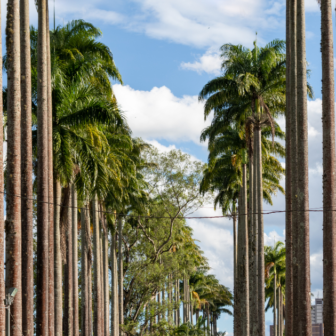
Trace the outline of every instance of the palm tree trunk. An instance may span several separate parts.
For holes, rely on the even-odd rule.
[[[116,249],[117,245],[116,238],[116,233],[111,233],[111,254],[110,258],[111,262],[111,270],[112,274],[111,279],[111,289],[112,295],[111,302],[112,300],[111,309],[111,336],[119,336],[119,328],[118,305],[118,279],[117,264]]]
[[[278,290],[278,295],[277,293],[278,297],[278,302],[277,300],[278,306],[278,336],[281,336],[281,315],[280,310],[281,306],[280,297],[281,292],[281,288],[279,285]]]
[[[257,180],[258,176],[258,172],[257,168],[258,164],[257,138],[257,131],[258,130],[254,129],[253,134],[254,149],[253,162],[254,167],[253,172],[253,179],[254,181],[252,194],[253,192],[253,226],[254,232],[253,230],[254,240],[253,238],[254,244],[254,292],[252,295],[255,302],[254,323],[254,327],[252,331],[252,336],[259,336],[259,322],[260,324],[259,315],[259,281],[258,277],[259,267],[258,268],[259,262],[259,255],[258,250],[259,252],[258,242],[259,244],[258,227],[258,184]]]
[[[55,326],[53,322],[55,318],[54,307],[54,236],[53,238],[54,230],[54,223],[53,219],[54,215],[53,202],[53,141],[52,133],[53,131],[52,120],[52,99],[51,76],[51,66],[50,43],[49,16],[49,12],[48,1],[46,1],[46,43],[47,65],[47,96],[48,114],[47,118],[48,126],[48,194],[49,202],[48,207],[49,215],[48,213],[49,223],[49,265],[48,274],[49,280],[48,313],[48,332],[49,336],[54,336]],[[30,31],[28,26],[27,30]]]
[[[254,173],[253,156],[250,152],[249,159],[249,193],[248,210],[249,214],[248,219],[248,232],[249,254],[249,289],[250,295],[249,297],[250,329],[253,336],[253,330],[257,328],[254,327],[255,323],[255,312],[256,306],[255,308],[256,298],[254,297],[255,289],[255,282],[254,284],[255,276],[255,267],[254,263],[255,258],[254,251],[254,223],[253,202],[254,176],[253,171]]]
[[[256,134],[256,142],[257,162],[256,171],[257,169],[257,177],[256,184],[257,182],[258,216],[258,280],[258,304],[259,326],[259,335],[264,336],[265,334],[265,317],[264,306],[265,298],[264,285],[265,281],[264,270],[264,234],[263,209],[263,193],[262,170],[262,163],[261,140],[261,128],[257,126],[255,130]]]
[[[72,246],[73,268],[73,336],[79,336],[79,323],[78,290],[78,211],[77,206],[78,208],[77,193],[76,186],[72,183]]]
[[[240,273],[238,270],[238,266],[239,250],[240,246],[239,235],[239,230],[241,227],[241,217],[242,201],[241,197],[242,193],[242,188],[240,188],[238,198],[238,221],[237,240],[236,251],[237,255],[236,276],[234,287],[234,322],[234,335],[237,336],[241,335],[241,329],[242,327],[240,315],[240,291],[238,291],[238,287],[240,284]]]
[[[93,326],[92,317],[93,313],[92,302],[93,283],[92,282],[92,260],[90,260],[88,278],[89,289],[88,294],[88,317],[89,331],[89,335],[91,336],[93,332]],[[91,242],[90,243],[91,245]]]
[[[30,45],[29,12],[29,0],[20,0],[20,24],[21,69],[21,195],[23,196],[21,200],[21,217],[22,239],[22,327],[23,333],[32,335],[34,332],[34,318],[32,308],[34,304],[33,244],[33,191],[32,178],[33,174],[32,169],[32,132],[31,127],[32,123],[31,108],[31,68]],[[3,160],[1,151],[1,160],[0,164],[1,170],[0,174],[2,179],[2,174]],[[1,134],[1,141],[0,145],[2,150],[2,144],[3,134]],[[1,118],[1,132],[3,132],[2,117]],[[3,204],[3,196],[1,193],[1,204]],[[2,107],[1,109],[1,117],[2,115]]]
[[[328,336],[332,335],[336,335],[336,284],[334,280],[336,279],[336,234],[335,230],[336,224],[336,213],[330,210],[336,208],[336,182],[335,171],[336,167],[335,148],[335,132],[334,81],[334,61],[332,15],[331,0],[321,0],[321,22],[322,38],[321,42],[322,60],[322,110],[323,132],[323,232],[323,311],[324,335]]]
[[[8,77],[7,134],[7,173],[6,222],[6,289],[13,287],[18,288],[18,292],[11,308],[12,317],[10,321],[18,327],[13,330],[13,335],[19,335],[22,327],[22,291],[21,280],[22,282],[21,269],[21,198],[17,197],[21,192],[21,151],[20,149],[21,137],[20,124],[21,120],[20,69],[20,23],[19,0],[9,0],[7,6],[6,46],[8,58],[8,67],[7,71]]]
[[[107,336],[110,334],[109,331],[109,274],[108,269],[109,271],[108,264],[108,233],[106,224],[106,222],[104,226],[103,241],[103,259],[104,281],[104,309],[105,315],[104,319],[105,323],[105,336]],[[103,219],[105,222],[105,217]]]
[[[183,323],[186,323],[187,321],[187,308],[186,301],[187,295],[186,280],[186,276],[184,273],[183,284]]]
[[[0,117],[0,297],[4,298],[5,297],[4,260],[5,256],[4,245],[4,190],[3,153],[3,117]],[[0,336],[5,336],[5,310],[1,308],[0,313]],[[0,116],[3,116],[3,106],[2,83],[2,71],[0,74]],[[0,62],[2,65],[2,34],[0,31]],[[0,9],[0,25],[1,23],[1,7]],[[30,268],[33,270],[33,267]]]
[[[238,284],[239,291],[238,302],[238,316],[240,327],[240,329],[236,335],[249,336],[249,285],[248,278],[249,280],[248,255],[248,238],[247,215],[247,192],[246,169],[246,164],[243,164],[242,171],[243,169],[243,179],[242,183],[240,201],[241,199],[240,212],[240,220],[238,226]]]
[[[91,318],[92,310],[90,310],[90,302],[91,298],[89,294],[91,291],[91,247],[90,224],[90,219],[88,207],[85,203],[83,206],[81,213],[81,278],[81,336],[91,336]]]
[[[298,307],[299,313],[299,331],[301,335],[310,336],[312,332],[311,325],[310,288],[310,260],[309,237],[309,196],[308,173],[308,129],[307,106],[307,91],[306,68],[305,22],[304,0],[297,0],[297,85],[298,135],[298,159],[300,163],[300,174],[298,174],[298,229],[298,268],[299,290],[299,303]],[[336,132],[333,128],[332,132]],[[325,167],[327,170],[329,167]]]
[[[49,288],[48,273],[49,258],[48,256],[49,248],[48,244],[49,240],[48,224],[49,226],[49,211],[48,206],[49,196],[48,149],[48,118],[47,73],[47,50],[46,27],[46,0],[38,0],[38,93],[38,107],[37,111],[38,127],[37,126],[38,134],[37,142],[38,152],[38,172],[37,177],[38,181],[37,204],[37,269],[36,318],[39,322],[36,327],[36,333],[40,336],[48,336],[48,307]]]
[[[92,202],[92,211],[93,225],[94,235],[93,239],[94,245],[94,287],[93,291],[94,301],[94,323],[93,330],[95,336],[101,335],[102,329],[101,321],[102,317],[101,297],[102,293],[101,286],[100,255],[100,232],[98,216],[98,205],[97,196],[94,194]]]
[[[164,286],[161,293],[162,297],[161,302],[162,300],[162,306],[161,304],[162,308],[162,320],[165,320],[165,311],[164,307],[165,303],[165,293]]]
[[[180,281],[178,280],[176,280],[176,284],[175,297],[176,303],[178,303],[180,299]],[[175,312],[176,316],[176,325],[179,326],[180,326],[180,307],[179,305]]]
[[[123,218],[119,215],[118,222],[118,228],[119,244],[118,248],[119,264],[119,283],[118,281],[119,289],[119,322],[120,324],[124,324],[124,313],[123,300],[124,302],[123,295],[123,280],[124,276],[123,271],[123,262],[122,241],[122,236],[123,222]],[[121,328],[120,329],[120,336],[123,336],[123,332]]]
[[[158,311],[160,311],[161,307],[160,306],[160,300],[161,302],[160,297],[160,292],[158,292],[157,296],[157,300],[158,306],[157,304],[158,308]],[[157,322],[159,323],[161,320],[161,314],[159,313],[157,315]]]
[[[273,291],[274,300],[273,304],[274,312],[273,320],[274,332],[274,336],[277,336],[277,289],[276,276],[276,272],[274,275],[274,283],[273,287],[274,293]],[[275,265],[274,266],[275,268]]]
[[[55,336],[63,336],[62,319],[62,312],[63,307],[62,298],[62,265],[61,242],[60,221],[61,189],[61,185],[59,180],[55,178],[54,187],[54,203],[55,201],[54,210],[54,294],[54,314]]]
[[[292,139],[291,129],[292,99],[291,76],[292,71],[291,64],[291,41],[292,37],[291,28],[291,4],[290,0],[286,0],[286,183],[286,228],[285,232],[286,236],[286,286],[285,290],[286,300],[286,316],[287,316],[285,328],[286,336],[293,336],[293,250],[292,221],[292,179],[291,181],[292,173],[292,161],[291,157],[293,149],[292,148],[291,137]]]
[[[99,216],[99,244],[100,266],[100,276],[101,294],[100,298],[101,312],[101,318],[100,322],[101,326],[101,331],[102,335],[105,335],[105,312],[104,297],[105,293],[104,284],[104,280],[103,259],[103,243],[102,224],[101,217]],[[97,212],[99,208],[99,205],[97,205]]]
[[[290,130],[291,134],[291,151],[290,155],[291,159],[291,187],[292,209],[292,243],[293,251],[292,249],[293,287],[293,301],[292,308],[293,306],[292,319],[292,335],[294,335],[294,321],[298,322],[298,263],[297,259],[298,243],[298,234],[297,193],[298,173],[297,169],[298,161],[298,157],[297,118],[297,42],[296,44],[297,36],[297,0],[292,0],[290,9],[291,17],[290,16],[291,24],[291,78],[291,101],[290,99],[291,108],[290,112],[291,124]]]
[[[193,307],[192,300],[192,296],[190,293],[190,320],[192,326],[193,324]]]
[[[284,310],[283,301],[283,294],[281,290],[280,295],[280,328],[281,326],[280,331],[280,335],[283,336],[284,332],[283,314]]]
[[[73,225],[72,216],[72,207],[71,186],[69,186],[69,197],[66,198],[67,202],[63,203],[67,212],[66,244],[67,245],[66,254],[66,263],[64,266],[64,280],[65,284],[64,299],[64,336],[73,336],[73,293],[72,289],[73,283],[73,274],[72,241],[72,223]]]

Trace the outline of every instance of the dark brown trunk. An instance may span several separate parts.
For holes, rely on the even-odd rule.
[[[119,279],[118,283],[119,287],[119,323],[122,325],[124,323],[124,319],[123,294],[123,280],[124,276],[123,271],[123,263],[122,242],[122,238],[123,218],[119,216],[118,221],[118,230],[119,242],[118,246],[119,266]],[[121,328],[120,327],[119,333],[120,331],[120,336],[123,336],[123,332]]]
[[[291,86],[291,74],[292,70],[291,65],[291,19],[292,21],[291,12],[291,4],[290,0],[286,0],[286,5],[286,231],[286,290],[286,313],[287,317],[285,329],[286,336],[294,336],[293,333],[293,248],[292,225],[292,201],[291,160],[292,149],[291,144],[291,115],[292,111],[291,106],[291,97],[292,93]]]
[[[51,69],[50,44],[49,15],[48,1],[46,1],[46,46],[47,68],[47,94],[48,114],[47,118],[48,122],[48,183],[49,205],[48,203],[49,217],[49,268],[48,272],[49,280],[49,296],[48,301],[49,309],[48,307],[49,312],[48,321],[51,321],[48,325],[49,332],[48,333],[49,336],[54,336],[55,330],[55,325],[52,321],[54,321],[55,317],[54,310],[55,309],[54,302],[54,232],[54,223],[53,219],[54,215],[53,202],[53,160],[52,127],[52,114]]]
[[[20,26],[21,34],[20,38],[21,56],[21,196],[21,217],[22,239],[22,329],[24,335],[33,335],[34,331],[34,318],[33,314],[34,296],[34,286],[33,281],[34,277],[33,270],[33,210],[32,157],[32,127],[31,104],[31,74],[30,41],[29,16],[29,0],[20,0]]]
[[[65,271],[64,280],[65,284],[64,297],[64,317],[63,315],[64,323],[64,336],[73,336],[73,291],[72,293],[73,282],[72,275],[73,277],[73,270],[72,247],[72,203],[71,190],[69,190],[69,197],[67,198],[68,202],[63,204],[67,212],[67,216],[66,221],[67,221],[66,236],[66,263],[64,267],[64,273]],[[68,187],[71,189],[71,186]]]
[[[263,209],[263,190],[262,167],[262,161],[261,138],[261,130],[260,126],[255,128],[256,136],[256,146],[255,148],[257,157],[256,162],[257,177],[256,181],[257,185],[258,213],[258,300],[259,334],[263,336],[265,335],[265,313],[264,309],[265,299],[264,283],[265,285],[264,262],[264,232]]]
[[[48,307],[49,286],[48,271],[49,259],[48,255],[49,249],[49,231],[48,233],[49,218],[48,199],[49,201],[48,186],[49,182],[48,163],[48,112],[47,89],[47,54],[46,31],[46,0],[38,0],[38,86],[38,108],[37,113],[38,125],[37,129],[38,135],[37,141],[38,153],[38,172],[37,177],[38,181],[37,204],[37,267],[36,304],[37,309],[36,312],[37,325],[36,334],[40,336],[48,336]]]
[[[112,300],[111,309],[111,336],[119,336],[119,325],[118,310],[119,312],[118,305],[118,282],[117,261],[116,250],[117,246],[116,233],[114,232],[115,233],[111,233],[111,273],[112,273],[111,280],[112,281],[111,288],[112,293],[111,302]]]
[[[5,297],[4,260],[5,255],[4,248],[4,189],[3,154],[3,112],[2,79],[2,71],[0,74],[0,117],[1,115],[0,122],[0,297],[4,298]],[[1,308],[0,313],[0,336],[5,336],[5,310]],[[2,64],[2,34],[0,31],[0,64]],[[0,26],[1,24],[1,7],[0,9]]]
[[[298,123],[297,127],[298,133],[298,160],[300,163],[300,172],[298,175],[298,188],[297,192],[298,208],[298,268],[299,290],[298,313],[299,335],[309,336],[312,334],[311,321],[310,272],[309,224],[309,196],[308,173],[308,128],[307,105],[307,91],[306,68],[305,20],[305,15],[304,0],[297,0],[297,93],[297,108],[298,114],[297,118]]]
[[[21,120],[20,69],[20,23],[19,0],[8,0],[7,7],[6,44],[8,60],[7,76],[8,80],[7,131],[7,174],[6,223],[5,227],[6,231],[6,290],[12,287],[19,289],[11,309],[11,325],[15,324],[17,328],[12,329],[14,335],[20,336],[22,325],[22,305],[21,246],[21,198],[16,196],[21,194],[21,135],[20,124]]]
[[[324,334],[326,336],[336,335],[336,234],[336,214],[334,210],[336,207],[336,179],[335,172],[336,168],[335,151],[335,131],[334,82],[334,61],[332,15],[331,0],[321,0],[321,21],[322,39],[321,43],[322,57],[322,114],[323,136],[323,312]]]

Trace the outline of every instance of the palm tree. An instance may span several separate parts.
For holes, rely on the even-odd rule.
[[[18,291],[11,309],[12,318],[10,323],[15,323],[17,327],[13,331],[13,335],[19,335],[22,328],[22,317],[21,254],[21,199],[15,196],[21,194],[21,168],[21,154],[20,145],[21,141],[20,132],[21,113],[20,66],[20,35],[19,0],[9,0],[7,6],[6,39],[6,46],[8,58],[7,73],[8,82],[7,91],[7,161],[6,202],[6,290],[14,286]]]
[[[297,0],[297,112],[298,156],[298,162],[300,162],[300,174],[298,174],[297,195],[297,208],[298,238],[297,242],[298,252],[297,256],[298,268],[298,315],[299,333],[310,336],[312,332],[311,327],[310,298],[310,263],[309,240],[309,202],[308,169],[308,133],[307,100],[306,56],[305,33],[305,21],[304,0]]]
[[[277,275],[279,267],[283,267],[285,261],[286,253],[283,242],[277,242],[273,248],[269,246],[265,246],[265,279],[269,280],[267,281],[268,288],[271,282],[270,271],[272,269],[273,285],[273,296],[274,318],[274,335],[277,336],[277,329],[276,327],[277,323],[276,312],[277,308],[276,303],[277,294],[278,282],[280,278],[280,273],[279,275],[279,279],[277,279]]]
[[[324,282],[323,282],[324,326],[324,335],[332,335],[336,333],[336,325],[335,321],[336,313],[336,288],[333,279],[336,278],[336,258],[335,254],[336,248],[336,238],[334,234],[334,229],[336,222],[336,214],[330,210],[335,208],[336,204],[336,197],[335,193],[336,183],[336,178],[334,173],[336,165],[335,146],[335,135],[334,80],[333,35],[331,1],[322,0],[321,2],[321,22],[322,38],[321,42],[322,60],[322,100],[323,142],[323,242],[323,276]]]
[[[32,181],[33,177],[32,166],[32,135],[31,131],[32,119],[31,82],[31,67],[30,44],[29,15],[29,1],[25,0],[20,0],[20,37],[21,59],[21,193],[24,197],[21,199],[22,255],[22,328],[25,334],[33,334],[34,328],[34,319],[32,307],[34,302],[33,265],[33,186]]]

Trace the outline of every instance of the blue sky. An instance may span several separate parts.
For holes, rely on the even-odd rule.
[[[250,48],[258,32],[258,43],[262,45],[275,38],[285,39],[285,0],[113,0],[74,0],[70,1],[56,0],[56,25],[62,25],[70,20],[81,18],[93,23],[103,31],[102,41],[111,48],[117,66],[122,74],[124,86],[114,84],[114,91],[133,131],[135,136],[141,136],[163,151],[173,148],[178,148],[206,162],[207,153],[205,144],[199,144],[199,133],[210,121],[204,122],[202,104],[198,102],[197,96],[204,84],[220,73],[219,47],[225,43],[241,43]],[[320,43],[320,15],[316,0],[307,0],[306,5],[307,57],[311,71],[310,82],[315,90],[315,99],[308,104],[309,119],[310,207],[322,207],[321,174],[321,66]],[[189,223],[194,229],[194,233],[209,260],[212,270],[224,284],[232,288],[232,225],[229,220],[217,219],[215,220],[194,220]],[[312,291],[322,293],[322,222],[320,214],[313,214],[311,218],[311,249]],[[272,244],[275,239],[284,239],[284,215],[270,215],[265,217],[266,243]],[[223,315],[219,323],[219,330],[232,333],[232,318]],[[274,199],[273,209],[284,210],[284,197],[280,195]],[[198,215],[205,216],[215,214],[211,206],[198,210]],[[31,23],[36,24],[36,9],[31,1]],[[5,3],[2,7],[3,28],[5,16]],[[266,322],[271,323],[271,315],[267,314]],[[279,120],[280,125],[284,126],[284,120]]]

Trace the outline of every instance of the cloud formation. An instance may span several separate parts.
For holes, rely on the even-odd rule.
[[[201,74],[202,73],[204,72],[209,74],[213,74],[217,76],[220,74],[221,66],[221,62],[222,62],[219,54],[208,51],[208,52],[200,57],[198,61],[192,62],[182,62],[181,65],[182,69],[188,70],[195,71]]]
[[[164,140],[180,142],[183,141],[191,141],[200,145],[199,137],[201,132],[211,121],[204,122],[203,104],[198,102],[198,96],[184,96],[181,98],[174,96],[170,89],[164,86],[159,88],[155,87],[150,91],[145,91],[135,90],[128,86],[116,85],[112,86],[122,110],[124,111],[128,122],[133,132],[134,136],[138,136],[148,140]]]

